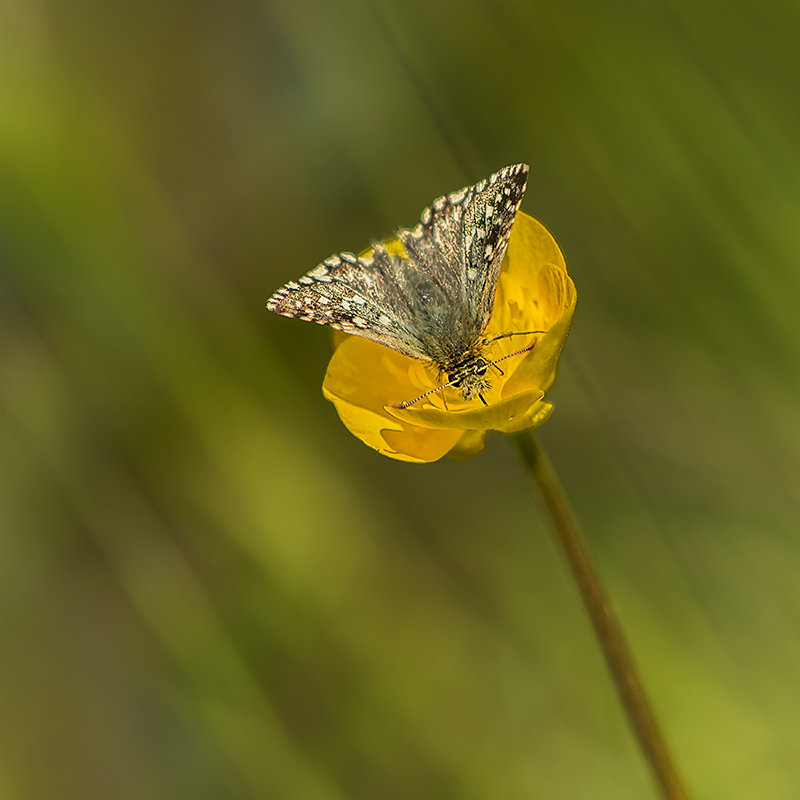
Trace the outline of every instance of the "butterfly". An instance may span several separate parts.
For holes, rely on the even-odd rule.
[[[491,315],[499,273],[516,214],[526,189],[529,166],[521,163],[506,167],[475,184],[438,198],[421,212],[419,224],[410,229],[399,229],[391,240],[375,243],[361,256],[346,251],[331,256],[300,278],[281,287],[267,300],[267,309],[278,314],[328,326],[376,342],[409,357],[429,363],[448,377],[448,382],[415,399],[395,406],[402,409],[450,385],[458,388],[466,401],[478,397],[486,404],[482,394],[492,386],[486,370],[506,358],[531,349],[537,343],[492,362],[483,353],[490,342],[518,333],[507,333],[489,340],[483,336]]]

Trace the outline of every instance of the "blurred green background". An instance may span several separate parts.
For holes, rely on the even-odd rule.
[[[541,433],[617,604],[669,739],[697,799],[800,797],[799,383],[800,211],[800,8],[796,2],[531,3],[520,0],[242,0],[211,2],[3,0],[0,17],[0,798],[50,799],[273,798],[307,800],[442,798],[655,798],[576,595],[510,443],[498,436],[475,461],[411,467],[377,456],[347,433],[319,392],[331,344],[323,329],[266,313],[268,294],[339,249],[355,250],[413,220],[429,200],[521,159],[533,166],[524,208],[550,228],[565,254],[580,295],[577,316],[553,394],[557,411]]]

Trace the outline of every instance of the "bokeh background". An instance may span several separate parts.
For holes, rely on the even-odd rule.
[[[0,14],[0,797],[40,800],[268,798],[307,800],[442,798],[656,798],[578,601],[511,444],[499,436],[472,462],[411,466],[381,458],[348,435],[319,391],[331,344],[323,329],[266,313],[267,295],[338,249],[356,250],[415,218],[429,200],[522,159],[533,166],[524,208],[548,225],[563,249],[579,292],[578,312],[552,398],[557,411],[541,433],[619,610],[674,751],[697,798],[794,798],[800,796],[800,566],[799,516],[800,78],[800,7],[794,2],[524,2],[520,0],[193,0],[3,0]]]

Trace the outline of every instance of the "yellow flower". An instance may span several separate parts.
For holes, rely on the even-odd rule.
[[[459,390],[452,386],[404,409],[394,407],[446,382],[433,367],[357,336],[335,335],[336,349],[329,363],[323,385],[324,396],[333,403],[344,425],[368,446],[389,457],[410,462],[432,462],[444,456],[467,458],[482,450],[487,430],[513,433],[542,424],[549,417],[553,406],[543,398],[555,379],[558,359],[566,338],[576,304],[576,290],[567,273],[564,258],[549,232],[538,222],[520,210],[516,217],[498,281],[491,319],[484,334],[487,339],[514,331],[547,331],[538,335],[508,337],[489,344],[485,356],[495,361],[537,341],[535,348],[504,360],[501,369],[489,368],[492,386],[484,395],[488,406],[476,400],[465,402]]]

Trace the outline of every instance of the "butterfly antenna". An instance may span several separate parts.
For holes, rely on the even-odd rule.
[[[454,385],[455,381],[451,381],[440,386],[438,386],[428,391],[416,398],[412,400],[397,404],[392,404],[391,407],[402,410],[437,392]]]
[[[500,362],[512,357],[516,356],[534,349],[539,339],[534,339],[531,344],[521,349],[506,355],[490,363],[486,366],[496,366]]]
[[[507,332],[491,338],[491,339],[484,340],[484,344],[487,344],[506,338],[519,335],[529,335],[544,334],[548,331],[535,330],[537,331],[523,331]]]

